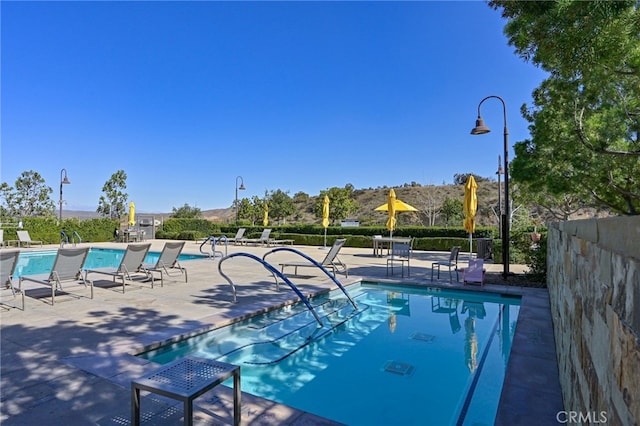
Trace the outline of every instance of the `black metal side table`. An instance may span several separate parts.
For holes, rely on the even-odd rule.
[[[241,400],[240,367],[235,365],[196,357],[186,357],[165,366],[139,379],[132,381],[131,408],[132,425],[140,425],[140,391],[144,390],[178,400],[183,401],[184,405],[184,425],[193,425],[193,400],[216,386],[233,375],[234,381],[234,425],[239,425],[241,418]]]

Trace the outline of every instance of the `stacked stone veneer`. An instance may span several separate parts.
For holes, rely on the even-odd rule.
[[[565,408],[591,418],[586,423],[605,423],[600,413],[605,412],[607,425],[640,425],[640,216],[631,216],[556,223],[549,227],[548,242],[548,283],[554,327],[560,378]]]

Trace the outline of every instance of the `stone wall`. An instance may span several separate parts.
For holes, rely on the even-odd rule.
[[[576,412],[583,416],[584,424],[606,423],[616,425],[640,425],[640,216],[631,216],[556,223],[549,227],[548,242],[548,284],[554,327],[560,377],[565,409],[569,412]]]

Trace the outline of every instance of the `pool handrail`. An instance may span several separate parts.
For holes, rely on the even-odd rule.
[[[67,244],[69,243],[69,239],[67,235],[64,231],[60,231],[60,247],[63,248],[65,244]]]
[[[225,257],[228,253],[228,239],[226,235],[223,235],[219,237],[214,237],[212,240],[212,249],[214,254],[213,257],[215,257],[216,253],[220,253],[220,257]],[[220,241],[224,241],[225,251],[224,256],[223,256],[221,251],[216,251],[216,246]]]
[[[340,289],[345,295],[356,310],[358,309],[356,304],[340,281],[332,274],[320,263],[310,257],[304,253],[296,249],[289,247],[278,247],[266,252],[263,256],[263,260],[270,254],[281,251],[288,251],[299,255],[309,261],[312,265],[316,266],[326,274]],[[284,273],[280,275],[284,277]]]
[[[308,299],[287,277],[271,264],[257,256],[250,253],[242,252],[236,252],[223,257],[218,264],[218,269],[220,274],[231,286],[233,294],[233,302],[237,303],[236,290],[234,283],[222,270],[222,264],[228,259],[239,256],[247,257],[257,261],[270,272],[271,272],[276,280],[276,285],[278,285],[278,281],[276,277],[278,276],[292,289],[313,315],[320,327],[324,327],[322,321]]]
[[[216,237],[215,237],[211,235],[205,238],[205,239],[200,246],[200,252],[205,255],[213,259],[215,259],[218,254],[222,257],[223,257],[223,253],[221,251],[217,251],[216,248]],[[212,252],[210,253],[204,251],[203,248],[210,240],[211,242]],[[226,245],[225,243],[225,247],[226,249]]]
[[[74,246],[78,243],[82,243],[82,239],[77,231],[73,231],[72,236],[72,242]],[[75,237],[77,237],[78,241],[76,244]]]

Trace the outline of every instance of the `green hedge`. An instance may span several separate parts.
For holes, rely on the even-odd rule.
[[[43,217],[23,218],[23,229],[28,231],[32,240],[43,241],[44,244],[59,244],[61,240],[61,231],[65,232],[71,243],[74,230],[79,234],[83,242],[101,242],[114,240],[114,230],[119,228],[119,221],[106,218],[100,218],[85,220],[79,220],[75,218],[64,219],[60,225],[56,217],[41,218]],[[14,225],[13,227],[3,227],[4,231],[4,240],[17,240],[17,229]]]

